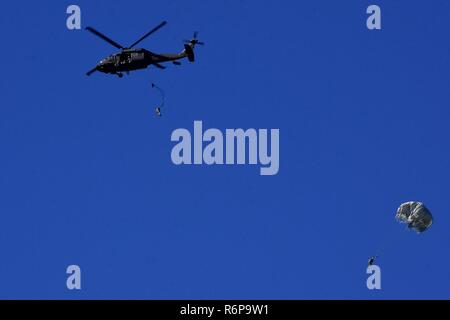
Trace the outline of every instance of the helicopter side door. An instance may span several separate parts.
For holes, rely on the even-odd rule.
[[[145,59],[144,58],[144,53],[140,52],[133,52],[131,56],[133,61],[137,61]]]
[[[143,52],[135,52],[131,53],[131,60],[134,66],[135,65],[137,67],[144,67],[145,65],[145,57]]]

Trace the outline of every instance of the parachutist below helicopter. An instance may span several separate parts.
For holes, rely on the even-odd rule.
[[[185,40],[184,49],[179,53],[157,54],[141,48],[139,49],[134,49],[135,46],[149,36],[164,26],[168,22],[164,21],[158,25],[128,47],[124,47],[91,27],[87,27],[86,30],[99,37],[113,46],[121,50],[121,52],[111,55],[100,61],[96,66],[96,67],[86,73],[89,76],[96,71],[99,71],[108,74],[115,74],[121,78],[124,72],[128,73],[133,70],[144,69],[151,65],[154,65],[161,69],[167,68],[160,63],[172,61],[176,66],[181,64],[178,60],[186,58],[191,62],[195,61],[194,49],[196,45],[203,45],[205,44],[197,39],[198,32],[195,32],[193,38],[190,40]]]

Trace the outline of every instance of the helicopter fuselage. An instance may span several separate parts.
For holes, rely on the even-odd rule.
[[[126,49],[118,53],[111,55],[100,61],[97,67],[98,71],[105,73],[114,74],[136,70],[144,69],[153,64],[157,65],[160,68],[159,63],[178,60],[187,56],[183,53],[173,54],[156,54],[144,49]]]

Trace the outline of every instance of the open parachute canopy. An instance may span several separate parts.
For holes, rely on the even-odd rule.
[[[427,209],[423,203],[414,201],[412,201],[401,204],[397,211],[396,215],[396,219],[403,223],[407,223],[408,227],[415,230],[419,233],[421,233],[425,231],[432,225],[433,219],[431,212]]]

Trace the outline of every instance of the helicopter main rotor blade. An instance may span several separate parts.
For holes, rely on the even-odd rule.
[[[96,67],[92,69],[85,74],[88,76],[89,76],[93,73],[97,71],[97,67]]]
[[[99,37],[110,44],[119,49],[123,49],[123,46],[122,46],[104,35],[98,31],[91,27],[86,27],[86,30],[89,31],[95,35]]]
[[[157,26],[143,36],[129,47],[130,48],[132,48],[146,38],[150,35],[158,30],[164,26],[168,22],[164,21]]]

